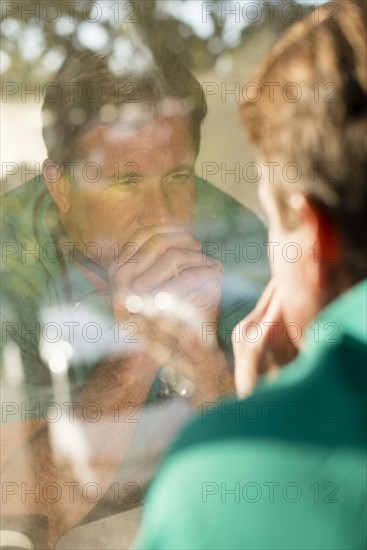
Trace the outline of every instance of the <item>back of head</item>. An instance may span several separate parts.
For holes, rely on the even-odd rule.
[[[292,212],[286,199],[290,192],[297,191],[304,193],[326,211],[335,223],[343,244],[346,265],[350,275],[357,280],[367,275],[367,262],[365,252],[367,241],[367,185],[366,181],[367,155],[366,123],[367,108],[366,0],[337,1],[318,9],[301,22],[291,27],[280,42],[272,49],[265,60],[252,77],[260,87],[262,93],[260,99],[244,102],[241,107],[242,119],[262,160],[279,163],[281,167],[294,162],[301,176],[295,182],[278,175],[272,187],[284,222],[290,224]],[[274,98],[269,99],[268,85],[273,84]]]

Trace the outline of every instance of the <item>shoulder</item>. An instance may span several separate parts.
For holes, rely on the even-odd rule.
[[[263,223],[254,213],[227,194],[204,180],[197,178],[196,236],[203,244],[203,252],[208,255],[217,259],[224,265],[223,310],[231,316],[226,322],[227,335],[223,336],[226,342],[230,345],[230,332],[234,325],[252,310],[258,298],[269,279],[270,274],[267,256],[267,231]]]
[[[276,541],[276,546],[282,548],[357,548],[360,543],[359,538],[365,524],[360,512],[365,496],[360,480],[365,480],[365,438],[358,414],[349,414],[355,401],[361,399],[361,395],[350,394],[345,406],[337,401],[342,392],[320,392],[320,378],[314,383],[310,376],[302,386],[296,380],[281,382],[275,387],[264,387],[248,400],[205,404],[202,414],[185,429],[172,448],[152,486],[147,503],[147,513],[143,523],[142,544],[139,548],[267,548]],[[340,526],[340,516],[350,518]],[[354,422],[359,422],[360,428],[355,428]],[[350,438],[347,431],[355,433]],[[322,382],[331,383],[330,378]]]
[[[42,177],[40,176],[20,185],[13,190],[6,193],[1,197],[2,230],[5,237],[20,241],[21,240],[29,241],[36,238],[37,230],[37,225],[41,224],[42,213],[52,204],[52,199],[48,192]]]
[[[259,232],[262,236],[266,234],[265,226],[254,212],[253,212],[229,195],[208,182],[198,177],[196,178],[197,200],[197,213],[198,223],[202,220],[209,222],[219,229],[229,228],[236,229],[238,234],[252,232]]]
[[[53,203],[41,175],[23,184],[2,196],[1,207],[2,253],[1,273],[2,277],[2,292],[10,297],[14,307],[18,302],[23,309],[27,303],[32,309],[36,303],[48,293],[47,282],[49,278],[49,269],[53,267],[44,250],[53,240],[46,222],[45,214]]]

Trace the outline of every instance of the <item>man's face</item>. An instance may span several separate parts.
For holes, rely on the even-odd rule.
[[[116,251],[122,252],[123,246],[132,241],[131,237],[139,229],[145,226],[178,225],[193,234],[194,228],[195,188],[195,177],[194,173],[195,155],[190,122],[184,115],[176,112],[169,116],[157,118],[138,128],[127,130],[123,123],[106,126],[96,126],[81,137],[78,143],[79,166],[75,171],[75,182],[70,185],[70,211],[61,217],[68,238],[81,243],[80,249],[90,243],[96,243],[103,256],[98,261],[108,267],[116,257]]]

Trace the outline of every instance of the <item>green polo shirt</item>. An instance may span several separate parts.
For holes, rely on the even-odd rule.
[[[75,248],[62,233],[55,206],[42,178],[39,177],[2,196],[2,262],[1,267],[2,299],[2,329],[1,342],[2,352],[3,400],[26,403],[26,408],[39,407],[53,399],[49,369],[45,365],[45,350],[40,350],[40,340],[52,345],[61,340],[71,343],[74,351],[70,372],[73,390],[77,392],[100,360],[108,355],[115,345],[133,345],[135,340],[131,326],[121,333],[106,305],[73,261]],[[222,309],[219,325],[219,336],[224,347],[230,350],[230,337],[233,326],[253,308],[269,277],[266,247],[267,236],[264,226],[255,215],[226,194],[198,178],[196,207],[197,237],[203,244],[204,252],[222,261],[225,269]],[[20,354],[21,369],[14,362],[14,349],[6,344],[15,343]],[[91,258],[96,251],[92,247],[84,254]],[[7,420],[19,419],[15,413],[7,415]],[[88,263],[96,270],[99,265]],[[214,327],[204,327],[209,333]]]
[[[367,284],[363,281],[341,296],[327,307],[310,327],[305,348],[296,360],[283,369],[276,382],[262,381],[252,396],[246,400],[204,404],[201,416],[186,428],[171,450],[148,495],[145,518],[136,546],[139,550],[190,549],[264,549],[293,550],[327,549],[354,550],[366,548],[366,343],[366,310]]]

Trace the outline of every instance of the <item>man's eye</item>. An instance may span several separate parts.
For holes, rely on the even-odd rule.
[[[190,179],[190,175],[187,173],[176,173],[178,174],[174,174],[170,175],[168,179],[171,181],[176,183],[181,182],[185,182],[189,180]]]
[[[126,176],[128,177],[121,178],[115,181],[116,184],[124,186],[128,186],[133,185],[139,183],[140,179],[136,177],[132,177]]]

